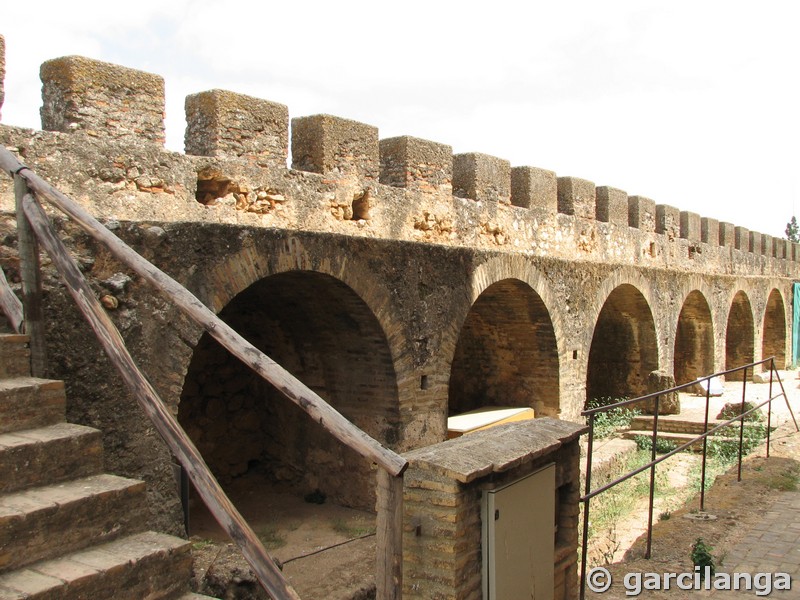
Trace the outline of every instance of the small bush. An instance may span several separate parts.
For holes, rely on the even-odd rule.
[[[640,414],[640,410],[624,407],[618,407],[605,412],[597,413],[594,418],[594,435],[595,439],[601,439],[609,437],[615,434],[617,430],[629,427],[632,419]],[[604,406],[608,406],[626,400],[626,398],[618,398],[602,397],[593,399],[587,402],[586,409],[590,409]]]
[[[677,445],[671,440],[663,438],[656,438],[656,452],[659,454],[665,454],[677,448]],[[639,450],[652,451],[652,438],[645,435],[636,435],[634,440]]]
[[[692,545],[692,550],[690,555],[695,567],[700,567],[700,578],[703,579],[705,574],[705,567],[710,567],[710,573],[712,576],[715,572],[715,563],[713,555],[711,553],[712,548],[707,546],[704,542],[702,538],[697,538],[696,542]]]

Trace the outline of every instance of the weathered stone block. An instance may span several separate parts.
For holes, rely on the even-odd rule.
[[[701,220],[701,241],[707,244],[715,246],[720,244],[719,239],[720,225],[718,220],[710,218],[702,217]]]
[[[288,154],[288,139],[289,119],[287,106],[252,97],[216,89],[188,96],[185,102],[187,125],[185,140],[186,153],[201,156],[242,156],[253,157],[272,165],[285,165]]]
[[[380,167],[378,129],[370,125],[329,115],[316,115],[292,119],[292,168],[328,175],[355,176],[359,178],[378,180]]]
[[[781,238],[774,238],[773,247],[773,252],[774,258],[782,259],[786,258],[787,254],[787,244],[788,240]]]
[[[760,253],[767,257],[772,257],[773,241],[773,237],[766,234],[762,234],[761,239],[761,246]]]
[[[623,226],[628,225],[628,196],[626,192],[609,186],[596,187],[596,220]]]
[[[642,196],[628,196],[628,222],[629,226],[636,228],[643,232],[655,232],[656,206],[655,201]]]
[[[4,37],[0,34],[0,120],[2,116],[2,108],[4,100],[4,87],[5,65],[5,44]]]
[[[588,219],[595,219],[596,209],[596,194],[595,185],[593,182],[573,177],[558,177],[558,208],[559,212]]]
[[[680,212],[677,208],[667,205],[656,205],[656,233],[663,234],[672,239],[680,237]]]
[[[701,241],[701,218],[699,214],[687,211],[680,211],[680,237],[688,240],[692,242],[697,242]]]
[[[555,172],[530,166],[519,166],[511,169],[511,203],[516,206],[538,209],[547,214],[556,214],[558,210],[558,191],[557,178]]]
[[[795,262],[800,262],[800,244],[791,242],[791,260]]]
[[[746,252],[750,250],[749,246],[750,240],[749,233],[749,229],[741,226],[735,226],[734,231],[734,246],[735,248]]]
[[[452,148],[450,146],[409,136],[382,139],[379,143],[380,159],[380,182],[387,185],[412,189],[425,192],[439,192],[452,194],[453,160]]]
[[[676,383],[674,377],[660,371],[654,371],[648,374],[647,393],[650,394],[675,387]],[[672,392],[663,394],[658,397],[658,414],[680,414],[680,407],[679,396],[677,392]],[[656,398],[653,398],[636,405],[647,414],[655,414],[656,410]]]
[[[733,248],[735,247],[735,227],[733,224],[726,222],[719,222],[719,244],[726,247]]]
[[[453,156],[453,191],[454,195],[479,201],[496,202],[506,204],[511,204],[511,169],[509,161],[489,155],[478,153],[466,153]]]
[[[749,232],[748,251],[758,254],[761,252],[761,232],[751,231]]]
[[[41,109],[42,129],[63,132],[83,131],[93,136],[123,139],[137,138],[163,144],[165,138],[164,129],[164,80],[160,76],[79,56],[69,56],[51,60],[41,64],[40,75],[43,85],[42,91],[43,105]]]

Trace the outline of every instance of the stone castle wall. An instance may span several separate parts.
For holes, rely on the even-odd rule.
[[[66,57],[43,64],[43,131],[0,125],[0,141],[33,169],[90,210],[135,249],[178,280],[216,312],[261,329],[244,333],[263,342],[318,392],[388,446],[404,451],[444,440],[447,413],[461,402],[532,402],[537,414],[577,420],[590,388],[638,390],[652,370],[694,376],[699,350],[708,358],[702,369],[722,370],[733,361],[788,353],[792,279],[799,273],[800,246],[610,187],[477,153],[454,155],[450,146],[410,137],[380,139],[377,128],[326,114],[290,119],[287,106],[216,89],[187,98],[186,155],[163,149],[163,81],[159,77],[79,57]],[[251,382],[240,382],[195,327],[73,225],[55,220],[97,292],[116,296],[120,306],[111,313],[139,362],[176,415],[188,415],[187,429],[202,437],[205,423],[229,415],[228,424],[215,423],[204,440],[216,470],[225,479],[257,463],[274,477],[320,487],[334,485],[315,473],[300,475],[312,461],[351,471],[358,487],[339,498],[356,505],[370,489],[371,468],[323,447],[314,458],[294,452],[275,459],[278,450],[250,433],[276,420],[259,409],[232,411]],[[103,428],[111,469],[149,480],[154,527],[179,523],[169,457],[103,357],[53,277],[46,298],[52,376],[68,380],[71,419]],[[0,262],[14,280],[13,190],[10,178],[0,176]],[[317,440],[316,433],[297,421],[292,438]],[[219,370],[219,387],[202,379],[203,363]],[[212,454],[229,438],[242,446]],[[263,318],[250,319],[255,305]]]

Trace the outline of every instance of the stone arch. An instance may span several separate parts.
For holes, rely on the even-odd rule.
[[[648,375],[659,368],[660,355],[655,322],[645,291],[649,294],[649,286],[638,287],[631,282],[619,282],[607,295],[599,307],[592,336],[587,367],[586,399],[634,397],[647,393]],[[623,275],[619,273],[605,282],[602,292],[610,285],[620,280]]]
[[[389,340],[375,310],[349,285],[335,276],[316,270],[286,267],[312,267],[332,270],[331,265],[281,261],[269,263],[257,254],[244,252],[252,268],[232,272],[225,292],[218,292],[217,301],[230,297],[218,315],[265,353],[287,369],[368,434],[388,446],[397,445],[400,436],[399,395],[395,365]],[[371,465],[328,433],[288,399],[204,334],[199,340],[187,370],[178,411],[179,418],[219,479],[226,485],[246,474],[277,489],[305,493],[318,490],[337,503],[370,510],[374,508],[374,483]],[[256,278],[268,270],[274,273]],[[239,289],[255,276],[256,280]]]
[[[448,414],[455,414],[484,406],[531,406],[538,416],[559,416],[561,410],[559,360],[560,321],[551,315],[549,289],[540,273],[520,257],[504,257],[491,260],[475,269],[472,279],[472,301],[458,331],[452,354],[448,387]]]
[[[727,321],[725,346],[726,350],[726,360],[725,369],[728,370],[748,364],[754,361],[754,322],[752,306],[749,297],[743,290],[739,290],[732,299]],[[743,370],[726,375],[726,380],[733,381],[742,381],[744,374]]]
[[[773,288],[770,293],[766,305],[763,324],[762,343],[762,358],[775,357],[775,367],[783,370],[786,366],[786,311],[783,296],[777,288]],[[768,369],[770,365],[764,365],[764,370]]]
[[[693,381],[702,376],[712,374],[714,370],[714,329],[711,309],[705,295],[699,290],[695,289],[686,296],[679,315],[675,331],[674,352],[674,373],[676,384],[680,385]]]

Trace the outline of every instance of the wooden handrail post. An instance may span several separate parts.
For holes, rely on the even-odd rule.
[[[41,243],[53,260],[79,309],[94,331],[98,340],[112,363],[168,447],[186,469],[191,480],[210,512],[231,538],[236,542],[264,588],[276,600],[301,600],[285,579],[255,534],[225,494],[198,451],[132,358],[119,331],[105,311],[49,222],[44,211],[30,194],[26,194],[20,203]]]
[[[30,340],[31,374],[35,377],[44,377],[46,368],[45,330],[42,300],[42,287],[38,244],[23,209],[23,197],[29,192],[26,180],[17,173],[14,177],[18,239],[18,247],[23,293],[24,330]]]
[[[393,476],[383,469],[379,468],[377,472],[377,510],[376,546],[377,552],[376,587],[376,600],[402,600],[402,560],[403,548],[402,544],[403,526],[403,495],[404,479],[402,473],[398,476]]]
[[[21,302],[13,292],[6,279],[4,271],[0,267],[0,307],[7,317],[13,329],[17,333],[22,333],[24,328],[24,323],[23,308]]]

